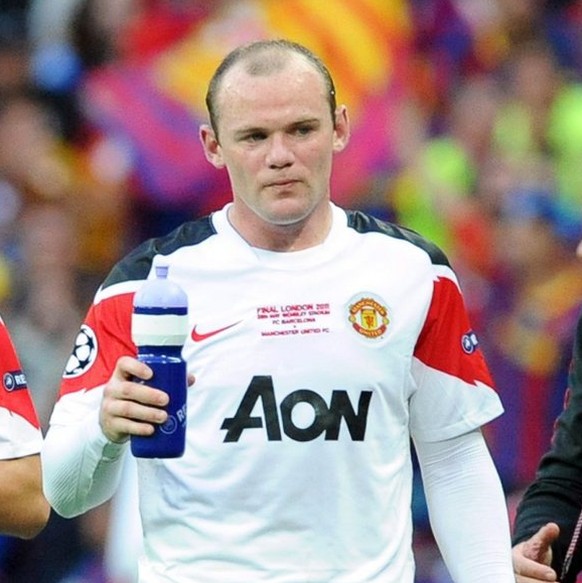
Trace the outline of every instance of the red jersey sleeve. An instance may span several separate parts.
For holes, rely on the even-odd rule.
[[[415,356],[428,367],[458,378],[469,384],[474,385],[479,382],[493,388],[493,381],[478,342],[476,334],[471,327],[461,292],[455,282],[445,277],[439,277],[434,283],[434,293],[425,322],[415,349]]]
[[[2,388],[0,391],[0,406],[12,412],[21,416],[37,429],[39,428],[39,422],[29,390],[25,374],[22,369],[11,338],[4,323],[0,318],[0,372],[2,380]]]
[[[72,352],[65,368],[59,396],[81,390],[88,390],[104,384],[109,380],[119,358],[125,355],[136,356],[137,351],[131,339],[131,324],[132,302],[134,293],[128,293],[112,294],[94,303],[89,310],[76,338]]]

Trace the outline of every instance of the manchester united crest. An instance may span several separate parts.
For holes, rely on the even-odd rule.
[[[385,333],[390,322],[388,311],[382,300],[369,294],[359,296],[349,303],[349,320],[354,330],[363,337],[371,339],[376,339],[382,337]]]

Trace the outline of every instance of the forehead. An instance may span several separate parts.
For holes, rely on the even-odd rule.
[[[287,114],[297,114],[301,111],[317,117],[326,112],[329,117],[329,102],[324,78],[319,70],[302,55],[285,54],[276,59],[264,61],[260,58],[247,59],[234,65],[230,70],[226,72],[217,95],[217,102],[219,119],[223,121],[242,120],[242,116],[266,117]]]

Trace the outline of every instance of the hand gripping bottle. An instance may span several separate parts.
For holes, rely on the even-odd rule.
[[[156,278],[147,280],[134,296],[132,320],[132,338],[138,350],[138,359],[148,365],[153,371],[153,377],[144,383],[167,392],[169,396],[169,404],[165,407],[169,417],[163,425],[156,425],[154,434],[150,436],[131,436],[131,450],[134,456],[146,458],[171,458],[180,457],[185,450],[187,378],[186,365],[180,354],[188,333],[188,304],[186,294],[178,285],[167,278],[168,266],[159,264],[156,268]]]

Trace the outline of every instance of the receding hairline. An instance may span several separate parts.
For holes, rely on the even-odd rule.
[[[246,56],[242,56],[240,60],[233,65],[232,69],[238,66],[251,76],[267,76],[283,69],[294,60],[298,58],[307,63],[317,70],[313,64],[303,54],[277,46],[266,46],[253,52],[249,52]]]
[[[336,99],[334,82],[327,67],[320,58],[304,46],[294,42],[283,39],[255,41],[238,47],[229,53],[219,65],[210,81],[206,97],[206,104],[210,119],[210,123],[216,134],[218,117],[217,104],[217,98],[227,73],[236,68],[240,68],[247,74],[254,76],[267,76],[282,70],[298,57],[302,57],[303,61],[312,66],[316,73],[320,74],[328,99],[332,120],[335,121]]]

